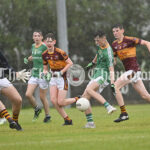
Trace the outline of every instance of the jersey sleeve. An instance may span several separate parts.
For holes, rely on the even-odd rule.
[[[112,43],[112,48],[114,57],[117,57],[117,53],[115,49],[113,44]]]
[[[108,55],[107,59],[107,63],[108,67],[114,66],[113,65],[114,60],[112,48],[109,46],[107,49],[107,55]]]
[[[67,56],[66,52],[62,51],[61,54],[65,61],[66,60],[68,59],[68,54]]]
[[[132,37],[132,41],[133,41],[135,45],[141,44],[141,39],[134,37]]]
[[[141,39],[140,39],[136,37],[131,37],[125,36],[126,39],[130,40],[131,43],[135,46],[139,44],[141,44]]]

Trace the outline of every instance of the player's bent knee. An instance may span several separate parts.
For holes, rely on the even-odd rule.
[[[18,100],[18,104],[21,105],[22,105],[22,98],[19,98]]]
[[[17,97],[17,99],[16,97],[14,101],[15,105],[21,106],[19,105],[22,105],[22,98],[21,97]]]
[[[61,106],[65,106],[63,102],[64,101],[58,101],[58,105]]]
[[[31,98],[32,96],[32,94],[28,93],[27,93],[24,95],[28,98]]]
[[[56,106],[57,104],[58,106],[56,98],[51,98],[51,100],[52,104]]]

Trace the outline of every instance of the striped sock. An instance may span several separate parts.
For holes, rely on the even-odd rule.
[[[86,114],[87,123],[88,122],[93,122],[93,117],[91,112],[90,114]]]
[[[18,118],[19,114],[13,114],[13,120],[16,122],[18,122]]]
[[[74,97],[76,102],[78,102],[76,101],[82,97],[80,96],[76,96],[78,97]]]
[[[127,113],[126,110],[125,105],[121,106],[120,107],[121,113]]]
[[[109,106],[110,104],[107,102],[105,102],[104,105],[105,108]]]
[[[77,97],[73,97],[75,98],[75,101],[76,103],[79,98]]]
[[[64,118],[64,120],[68,120],[68,121],[72,119],[68,118],[70,117],[68,116]]]
[[[5,109],[1,111],[0,114],[1,118],[4,118],[5,117],[8,121],[10,123],[13,121],[11,117],[10,116],[10,115],[6,109]]]

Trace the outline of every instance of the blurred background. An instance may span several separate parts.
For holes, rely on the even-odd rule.
[[[138,37],[150,41],[150,2],[149,0],[113,0],[109,1],[99,0],[0,0],[0,49],[12,67],[16,70],[26,69],[32,68],[32,64],[26,66],[23,62],[23,58],[31,55],[31,46],[33,42],[32,37],[33,32],[36,28],[42,30],[44,36],[49,32],[54,32],[57,37],[57,46],[64,49],[69,55],[73,62],[78,64],[84,67],[91,61],[95,55],[96,51],[93,34],[100,29],[106,32],[108,41],[111,44],[114,39],[112,33],[112,26],[117,23],[122,23],[125,29],[125,35]],[[140,46],[137,49],[137,58],[143,72],[144,71],[149,72],[150,68],[150,55],[146,47]],[[122,89],[122,92],[126,102],[131,104],[140,103],[145,103],[133,89],[130,85]],[[24,95],[26,90],[27,84],[16,82],[14,84],[23,98],[23,107],[28,107],[29,104]],[[70,87],[70,95],[71,97],[82,94],[89,80],[86,74],[86,80],[80,87]],[[105,98],[113,104],[117,103],[111,92],[109,87],[104,90],[102,94]],[[116,71],[124,71],[122,64],[118,59],[118,65],[114,67]],[[148,91],[150,92],[150,84],[149,80],[145,80],[144,82]],[[0,97],[8,107],[10,106],[9,102],[5,100],[5,97]],[[94,99],[91,104],[98,105]],[[36,91],[36,96],[38,99],[38,91]],[[64,39],[66,39],[64,44]]]

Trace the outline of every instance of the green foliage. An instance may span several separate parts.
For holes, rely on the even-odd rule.
[[[8,124],[0,126],[0,145],[1,149],[10,150],[51,150],[49,149],[56,150],[100,150],[98,149],[105,150],[149,150],[150,144],[149,139],[150,141],[150,124],[149,113],[150,105],[129,105],[128,109],[130,117],[130,120],[119,123],[115,123],[112,121],[119,116],[119,112],[115,113],[110,116],[106,113],[105,107],[93,107],[93,115],[96,125],[96,129],[83,129],[82,126],[85,125],[86,121],[84,113],[80,112],[76,108],[66,109],[66,110],[69,115],[73,120],[74,126],[62,126],[63,120],[55,109],[51,109],[52,121],[47,124],[43,123],[44,111],[36,122],[32,122],[33,113],[33,109],[25,109],[21,110],[20,123],[25,131],[21,132],[15,130],[9,129]]]
[[[125,29],[125,34],[129,36],[133,36],[148,40],[150,39],[150,27],[149,10],[150,4],[149,0],[113,0],[109,1],[97,0],[66,0],[67,12],[68,35],[70,56],[77,55],[79,59],[80,57],[84,57],[84,61],[78,60],[77,62],[82,64],[84,66],[94,58],[96,49],[93,38],[93,34],[99,29],[103,30],[107,33],[107,37],[110,44],[114,40],[111,29],[112,25],[119,22],[123,24]],[[8,57],[10,62],[16,67],[19,62],[22,67],[24,61],[18,62],[18,59],[14,64],[14,59],[17,55],[14,49],[17,50],[21,59],[31,54],[30,49],[32,42],[32,34],[35,29],[40,29],[43,31],[44,35],[49,32],[52,31],[57,34],[57,27],[56,0],[1,0],[0,3],[0,50],[4,51]],[[138,59],[141,65],[143,59],[147,61],[145,68],[146,71],[150,69],[149,63],[150,63],[149,55],[146,49],[142,47],[143,48],[138,48]]]
[[[86,61],[86,64],[94,57],[95,53],[95,47],[93,38],[93,33],[100,29],[104,30],[107,34],[107,37],[110,44],[111,44],[114,39],[112,33],[111,29],[112,25],[116,24],[117,23],[122,23],[124,26],[125,30],[125,34],[129,36],[133,36],[141,38],[150,39],[150,34],[149,36],[150,29],[148,28],[146,32],[145,30],[146,35],[144,38],[143,33],[143,32],[144,28],[148,27],[150,21],[148,15],[149,17],[149,13],[148,9],[149,5],[150,5],[148,1],[138,0],[126,1],[128,0],[113,0],[109,1],[97,0],[92,1],[90,0],[82,0],[84,1],[79,0],[73,1],[75,0],[69,0],[68,2],[67,0],[68,22],[68,27],[71,55],[75,52],[78,56],[83,55],[85,59],[84,64]],[[141,63],[143,58],[145,59],[144,51],[147,54],[144,49],[143,54],[140,50],[138,55],[139,61]],[[123,66],[117,65],[116,68],[118,70],[123,69]],[[146,55],[147,61],[149,62],[150,60],[148,58],[150,55]],[[147,63],[146,68],[150,68],[148,64],[150,63]]]
[[[27,56],[31,55],[31,51],[30,50],[32,42],[32,34],[34,30],[38,29],[42,30],[44,34],[52,30],[56,31],[55,6],[54,8],[55,3],[54,1],[42,0],[22,0],[24,1],[16,0],[10,0],[4,1],[6,0],[1,0],[0,3],[0,36],[0,50],[5,51],[5,56],[6,54],[9,58],[10,63],[14,65],[15,68],[18,62],[14,63],[14,58],[16,58],[16,53],[14,53],[14,52],[15,47],[18,51],[21,59],[23,59],[27,54]],[[19,62],[23,64],[23,60],[22,62]]]

